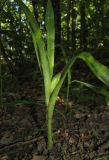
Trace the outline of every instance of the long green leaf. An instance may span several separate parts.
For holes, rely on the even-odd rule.
[[[50,69],[51,76],[53,75],[54,63],[54,57],[55,43],[55,30],[54,17],[53,8],[50,0],[48,0],[46,14],[45,21],[46,19],[46,24],[47,38],[47,53],[49,61]]]
[[[44,79],[45,92],[46,100],[46,105],[48,105],[49,98],[50,94],[50,87],[49,87],[51,83],[50,71],[48,57],[47,58],[47,53],[44,41],[42,38],[42,34],[37,22],[36,22],[35,18],[31,12],[25,4],[20,0],[14,0],[17,2],[24,12],[26,16],[28,24],[29,24],[32,35],[35,48],[36,52],[37,58],[39,65],[41,65],[43,71]],[[39,50],[39,53],[36,51]]]
[[[109,69],[105,66],[96,60],[94,58],[91,54],[84,52],[79,55],[80,56],[75,57],[68,61],[68,63],[65,67],[62,73],[60,80],[53,91],[53,92],[50,98],[49,106],[53,106],[50,108],[51,112],[51,117],[53,113],[53,112],[56,99],[57,96],[64,80],[69,70],[76,60],[78,58],[79,58],[85,61],[86,63],[92,71],[96,76],[99,79],[106,85],[109,86]],[[108,91],[102,89],[100,92],[106,96],[107,93],[108,95]]]
[[[109,101],[109,91],[106,89],[102,87],[96,87],[96,86],[82,81],[74,80],[70,83],[78,83],[84,85],[84,86],[89,88],[95,92],[105,97],[107,101],[108,99]]]
[[[91,54],[87,53],[82,53],[77,57],[79,58],[83,60],[84,60],[91,70],[96,77],[100,80],[107,86],[109,87],[109,69],[94,58]]]
[[[22,9],[26,16],[27,21],[28,25],[29,25],[33,40],[35,49],[36,50],[36,54],[39,66],[41,66],[40,62],[40,58],[37,48],[36,40],[35,40],[37,37],[37,42],[39,38],[40,40],[41,36],[41,32],[37,22],[36,21],[34,16],[26,5],[20,0],[15,0],[19,5]]]

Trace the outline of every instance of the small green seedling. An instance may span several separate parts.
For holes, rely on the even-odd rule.
[[[77,56],[71,58],[66,60],[66,64],[62,71],[61,71],[55,75],[54,74],[54,66],[55,68],[54,60],[55,40],[55,28],[54,15],[52,5],[50,0],[48,0],[47,6],[45,19],[46,21],[46,43],[43,39],[43,35],[36,20],[34,16],[25,4],[20,0],[15,0],[21,8],[25,14],[27,19],[27,22],[29,26],[31,33],[35,49],[38,62],[40,69],[43,75],[45,92],[45,101],[47,108],[47,118],[48,138],[48,148],[51,149],[53,144],[52,121],[55,103],[59,92],[62,85],[68,73],[69,73],[70,69],[76,60],[77,59],[81,59],[86,62],[86,63],[92,71],[102,82],[108,86],[109,86],[109,69],[104,66],[94,59],[92,55],[88,53],[82,53]]]

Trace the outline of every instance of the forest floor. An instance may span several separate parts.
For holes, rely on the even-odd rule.
[[[86,103],[81,103],[73,98],[73,95],[70,95],[70,99],[66,113],[66,107],[64,101],[63,95],[60,95],[57,100],[56,106],[53,119],[54,140],[54,145],[52,151],[48,152],[47,148],[47,144],[46,109],[44,102],[44,97],[42,97],[43,94],[41,89],[36,88],[31,85],[27,84],[24,85],[24,88],[21,88],[19,92],[14,92],[8,93],[3,98],[6,103],[0,109],[0,160],[109,160],[109,106],[102,105],[102,104],[98,106],[90,101],[90,98],[92,98],[92,94],[88,95],[89,99]],[[28,104],[26,100],[31,101]],[[94,97],[96,100],[96,93]]]

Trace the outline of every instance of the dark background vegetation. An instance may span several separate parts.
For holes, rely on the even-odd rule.
[[[79,1],[73,0],[54,0],[53,5],[55,15],[56,37],[56,44],[61,44],[65,49],[68,56],[73,56],[83,51],[88,51],[92,53],[98,59],[108,66],[109,64],[109,52],[108,54],[109,46],[109,1],[107,0],[78,0]],[[25,71],[26,67],[30,68],[30,67],[35,65],[36,63],[35,53],[31,37],[26,21],[24,13],[22,12],[20,8],[15,2],[10,0],[5,2],[1,3],[1,20],[0,31],[1,37],[0,41],[1,55],[1,59],[3,58],[8,67],[10,73],[18,77],[22,75]],[[25,2],[34,13],[36,19],[39,23],[42,30],[44,34],[44,38],[46,37],[45,28],[45,22],[44,17],[46,9],[46,0],[26,0]],[[60,47],[56,47],[56,51],[55,56],[56,60],[56,64],[59,63],[61,64],[62,58],[61,52],[59,48]]]

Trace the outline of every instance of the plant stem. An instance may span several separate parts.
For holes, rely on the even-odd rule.
[[[52,117],[50,113],[50,109],[48,109],[47,114],[47,122],[48,136],[48,149],[51,150],[53,145],[53,139],[52,126]]]
[[[68,107],[69,97],[70,89],[71,77],[71,71],[69,69],[68,74],[68,79],[67,86],[67,90],[66,103],[66,112],[68,112]]]

